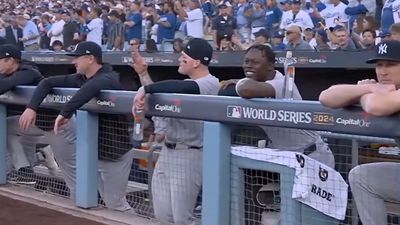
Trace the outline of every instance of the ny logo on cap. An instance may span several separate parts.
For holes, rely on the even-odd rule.
[[[91,52],[88,50],[86,50],[86,54],[90,54]]]
[[[10,55],[7,51],[5,54],[6,56],[10,56]]]
[[[386,43],[385,44],[381,44],[378,49],[378,54],[386,54],[387,52],[387,47],[388,47]]]

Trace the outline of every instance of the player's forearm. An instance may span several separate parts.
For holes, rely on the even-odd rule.
[[[400,94],[397,90],[396,92],[384,93],[372,93],[362,96],[360,102],[362,107],[364,111],[372,115],[377,116],[386,116],[391,115],[400,111]]]
[[[200,89],[198,85],[195,81],[170,80],[165,80],[167,81],[162,81],[158,82],[145,86],[144,87],[146,93],[174,93],[193,94],[200,94]]]
[[[139,78],[142,86],[150,85],[150,84],[154,83],[151,78],[147,70],[144,73],[140,74],[139,73]]]
[[[253,80],[249,78],[245,78],[241,80],[236,84],[236,91],[239,96],[245,98],[254,98],[275,97],[275,89],[269,84],[264,82],[260,82]]]
[[[366,85],[335,85],[320,93],[319,99],[320,103],[325,106],[331,108],[340,108],[355,104],[359,102],[361,97],[366,94],[371,93],[370,88]]]

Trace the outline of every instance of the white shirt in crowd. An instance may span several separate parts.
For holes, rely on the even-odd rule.
[[[192,37],[199,38],[204,38],[203,22],[203,18],[204,19],[202,10],[199,8],[186,12],[188,16],[186,26],[187,31],[187,35]]]
[[[286,29],[289,25],[294,24],[298,25],[299,26],[304,30],[306,28],[312,28],[315,26],[314,25],[309,14],[302,10],[300,10],[293,20],[293,14],[292,10],[291,10],[284,12],[281,19],[280,29]]]
[[[327,27],[334,27],[336,26],[335,19],[339,19],[340,22],[345,22],[349,20],[349,18],[347,14],[345,14],[345,10],[347,7],[348,6],[341,2],[336,6],[335,6],[332,4],[327,4],[325,9],[320,12],[320,14],[325,21]]]
[[[52,25],[50,29],[47,34],[48,34],[48,36],[52,35],[50,39],[50,46],[52,46],[53,42],[57,40],[62,41],[60,42],[64,43],[63,37],[63,33],[62,33],[65,22],[65,21],[61,19],[52,24]]]
[[[90,30],[88,34],[87,33],[86,41],[91,41],[96,43],[100,46],[102,46],[102,42],[103,26],[103,20],[99,18],[96,18],[92,20],[87,24],[88,29]]]

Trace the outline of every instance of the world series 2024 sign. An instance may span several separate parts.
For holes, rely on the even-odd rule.
[[[365,119],[355,118],[345,118],[339,117],[329,113],[321,112],[292,111],[283,110],[265,109],[242,106],[229,105],[227,108],[227,117],[231,118],[242,119],[262,120],[283,122],[295,124],[305,124],[328,125],[342,125],[347,126],[366,127],[370,126],[371,122]]]

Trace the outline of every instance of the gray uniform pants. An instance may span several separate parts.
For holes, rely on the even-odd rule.
[[[166,224],[172,223],[180,225],[193,224],[193,212],[196,202],[202,183],[202,151],[195,149],[168,149],[167,147],[163,146],[160,156],[158,159],[152,179],[152,188],[153,204],[155,216],[161,223]]]
[[[352,169],[349,174],[349,181],[350,185],[362,223],[365,225],[382,225],[387,224],[387,214],[385,205],[385,201],[389,202],[400,203],[400,163],[395,163],[384,162],[380,163],[374,163],[359,165]]]
[[[8,174],[13,169],[18,170],[24,167],[33,166],[37,161],[36,154],[36,145],[40,139],[44,137],[43,131],[33,125],[29,130],[25,131],[20,130],[19,125],[19,120],[20,116],[11,116],[7,118],[7,157],[7,165],[6,170]]]
[[[123,211],[129,210],[131,208],[126,199],[126,193],[129,175],[133,158],[133,152],[131,151],[124,155],[117,161],[105,161],[99,160],[98,165],[98,189],[105,203],[107,208]],[[51,134],[53,136],[49,140],[54,152],[54,155],[64,176],[65,181],[70,190],[71,198],[75,200],[76,180],[76,131],[74,118],[72,118],[68,126],[57,135]]]
[[[113,209],[123,211],[128,210],[131,208],[126,199],[126,193],[129,175],[133,158],[133,152],[131,151],[124,155],[117,161],[112,162],[99,160],[98,167],[98,189],[107,207]],[[51,145],[56,160],[63,175],[65,181],[70,191],[71,199],[75,200],[76,186],[76,136],[75,119],[73,116],[67,126],[62,129],[58,135],[55,135],[52,131],[46,132],[34,126],[29,129],[27,133],[32,136],[44,136],[45,142]],[[19,166],[26,164],[25,159],[19,157],[21,152],[15,145],[12,151],[10,151],[12,159],[16,158]],[[14,132],[20,132],[18,126],[19,125],[8,126],[9,137]],[[9,121],[11,121],[18,124],[19,116],[14,119]],[[18,138],[11,138],[11,143],[15,144]],[[18,155],[15,154],[17,151]]]

